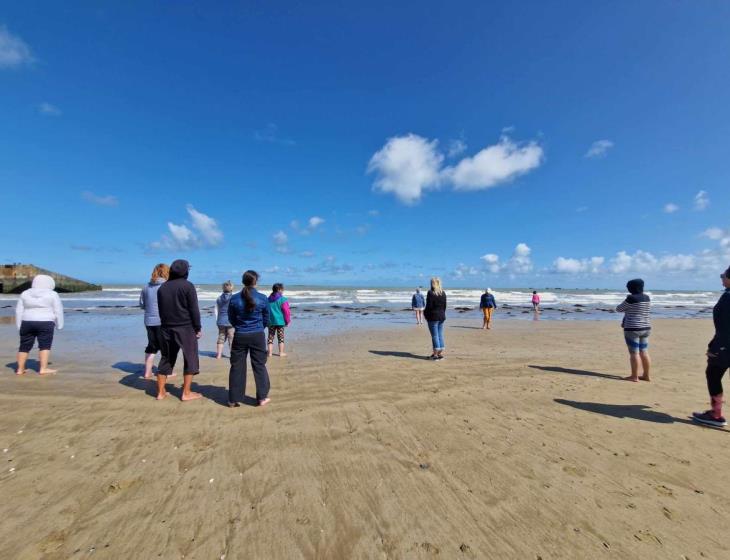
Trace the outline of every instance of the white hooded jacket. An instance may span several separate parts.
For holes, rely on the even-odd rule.
[[[55,283],[52,277],[45,275],[36,275],[33,280],[31,288],[22,292],[16,306],[16,325],[19,330],[23,321],[54,321],[58,329],[63,329],[64,321],[63,307],[59,295],[54,291]]]

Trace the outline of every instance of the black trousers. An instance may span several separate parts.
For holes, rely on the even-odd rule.
[[[270,386],[269,375],[266,367],[267,357],[267,346],[264,331],[250,333],[235,333],[231,350],[229,380],[229,402],[233,403],[242,402],[245,394],[247,366],[246,360],[250,353],[252,367],[256,386],[256,397],[259,401],[268,397]]]
[[[184,361],[183,375],[199,373],[200,368],[199,364],[198,341],[196,334],[192,326],[181,326],[169,327],[163,326],[161,329],[162,344],[160,349],[161,353],[161,358],[158,367],[158,375],[171,375],[176,362],[178,353],[182,349]]]
[[[707,385],[710,396],[716,396],[723,393],[722,379],[725,373],[730,366],[730,348],[725,348],[719,351],[715,357],[708,357],[707,369],[706,370]]]

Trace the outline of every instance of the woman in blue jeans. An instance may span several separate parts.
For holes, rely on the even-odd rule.
[[[445,346],[443,336],[443,328],[447,303],[447,297],[445,292],[443,291],[440,278],[436,277],[431,279],[431,289],[427,292],[426,305],[424,312],[424,318],[426,319],[432,339],[433,351],[430,359],[439,360],[444,358],[443,353]]]

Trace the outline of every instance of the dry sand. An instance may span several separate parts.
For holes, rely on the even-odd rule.
[[[150,395],[150,384],[112,367],[100,356],[74,364],[59,351],[55,361],[61,372],[53,378],[15,377],[7,367],[0,378],[0,459],[0,559],[112,558],[116,559],[477,558],[517,559],[594,558],[730,559],[730,431],[702,428],[688,421],[687,414],[706,405],[703,350],[712,330],[710,320],[658,320],[651,340],[655,382],[635,384],[618,380],[628,368],[621,332],[613,322],[560,322],[498,321],[490,333],[473,328],[474,323],[451,321],[446,331],[449,358],[437,364],[423,359],[430,345],[425,328],[363,330],[292,347],[289,358],[271,360],[272,404],[267,408],[221,406],[226,399],[227,364],[204,356],[198,382],[208,398],[187,404],[172,397],[158,404]],[[15,340],[3,335],[3,355],[12,356]]]

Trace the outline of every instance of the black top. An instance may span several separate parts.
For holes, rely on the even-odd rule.
[[[444,291],[440,296],[431,290],[428,290],[426,301],[426,306],[424,310],[424,316],[427,321],[445,321],[446,317],[445,315],[447,304],[447,297]]]
[[[730,289],[726,289],[713,309],[713,319],[715,330],[715,335],[708,345],[708,349],[715,354],[725,348],[730,348]]]
[[[161,285],[157,293],[159,313],[163,327],[186,326],[192,326],[196,333],[201,331],[201,321],[196,289],[194,285],[187,280],[189,266],[187,261],[175,261],[171,267],[169,279]]]

